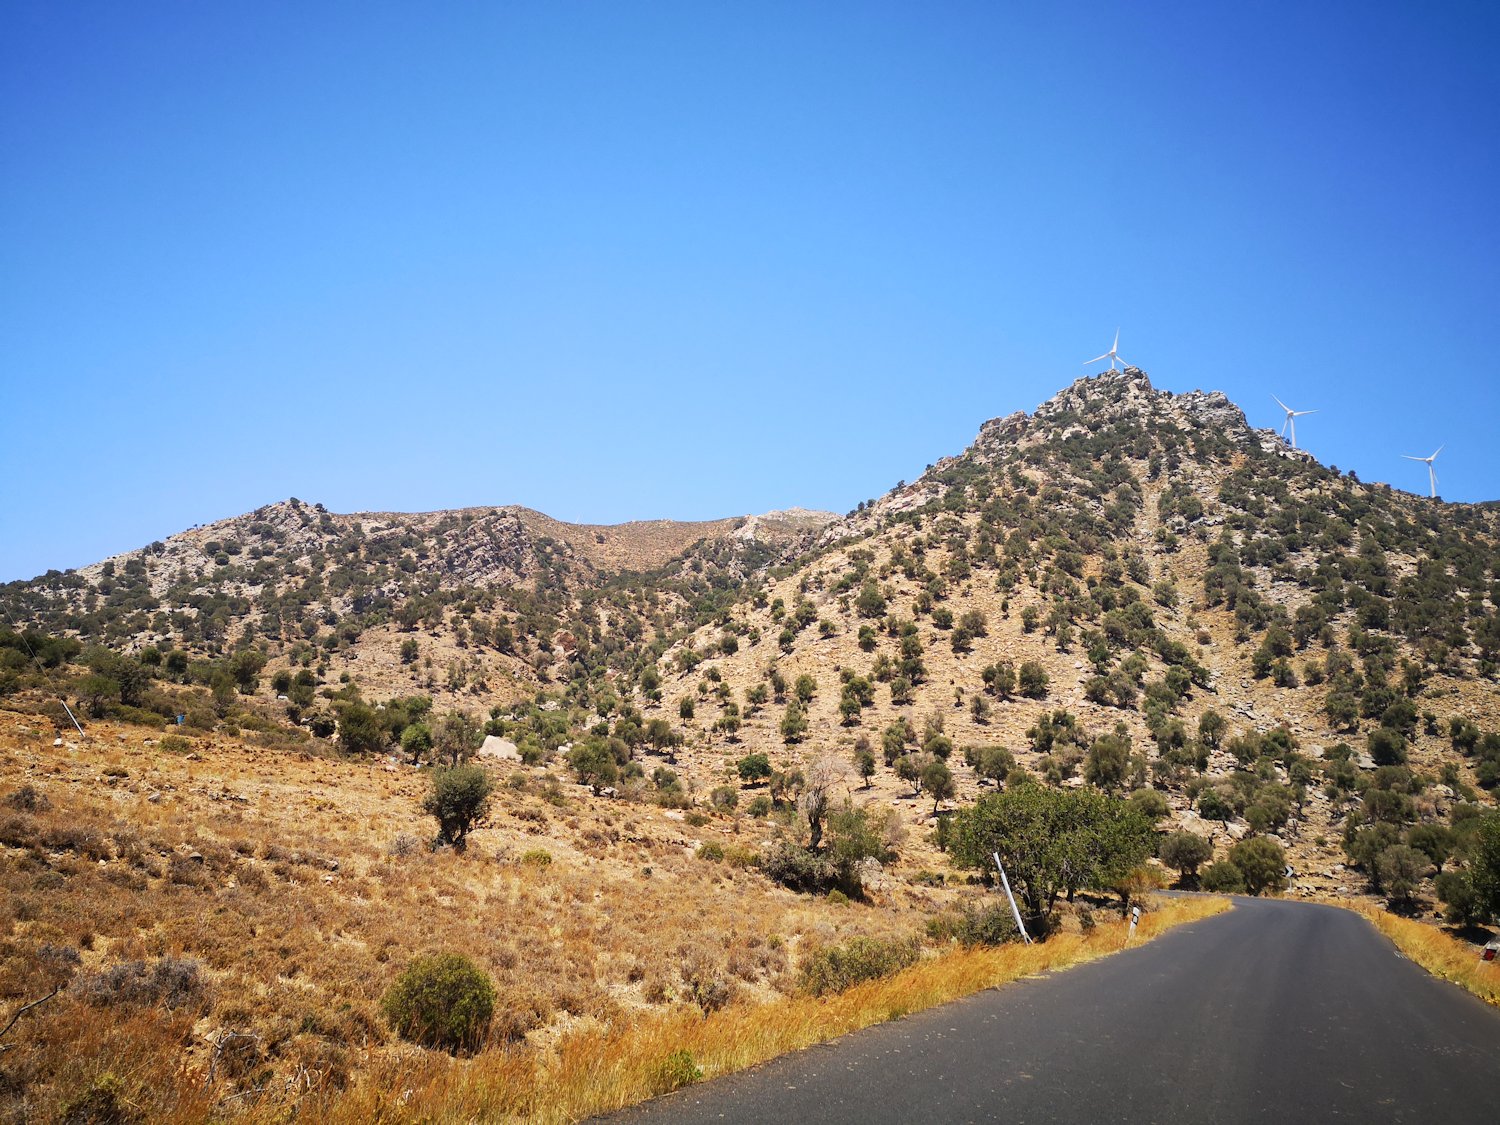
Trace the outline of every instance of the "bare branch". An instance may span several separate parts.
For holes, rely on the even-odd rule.
[[[24,1005],[15,1012],[9,1022],[0,1032],[0,1039],[4,1038],[17,1024],[23,1016],[59,994],[64,986],[59,985],[50,993],[36,1000]],[[8,1050],[13,1044],[0,1045],[0,1051]]]

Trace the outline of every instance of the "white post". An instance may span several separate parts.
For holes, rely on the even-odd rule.
[[[1012,892],[1004,869],[997,851],[991,853],[1001,876],[1003,888],[1008,900],[1016,923],[1025,943],[1031,945],[1031,940],[1024,926],[1023,920]]]
[[[1125,945],[1128,945],[1134,936],[1141,912],[1140,907],[1136,906],[1131,908],[1131,917],[1127,933]]]
[[[87,737],[84,731],[65,700],[59,699],[68,715],[81,736]]]

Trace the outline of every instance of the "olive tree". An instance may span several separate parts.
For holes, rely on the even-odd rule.
[[[423,801],[423,810],[438,820],[438,841],[460,852],[466,850],[466,837],[483,819],[488,810],[493,785],[488,773],[481,766],[463,765],[433,774],[431,789]]]

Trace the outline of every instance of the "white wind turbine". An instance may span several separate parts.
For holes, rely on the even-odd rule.
[[[1280,432],[1281,436],[1285,437],[1290,428],[1290,443],[1293,449],[1297,448],[1295,432],[1295,417],[1319,412],[1317,410],[1295,411],[1288,407],[1273,394],[1273,398],[1286,413],[1286,419]]]
[[[1118,328],[1111,349],[1099,356],[1084,362],[1085,366],[1104,359],[1109,359],[1110,363],[1109,370],[1114,371],[1117,359],[1124,367],[1130,365],[1118,355],[1119,330]]]
[[[1440,445],[1434,453],[1427,457],[1421,457],[1409,455],[1402,455],[1403,458],[1425,463],[1429,470],[1431,497],[1436,499],[1436,479],[1433,464],[1436,457],[1441,451],[1444,446]]]

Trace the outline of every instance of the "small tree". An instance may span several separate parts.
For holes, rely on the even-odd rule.
[[[452,953],[439,953],[415,959],[395,982],[382,1001],[382,1011],[399,1036],[422,1045],[451,1051],[477,1050],[483,1042],[494,1012],[496,994],[489,977],[467,957]]]
[[[614,754],[606,743],[601,740],[591,738],[574,746],[568,753],[568,761],[581,783],[588,784],[596,795],[604,787],[612,785],[618,778],[618,766]]]
[[[483,729],[472,716],[465,712],[451,711],[444,716],[436,737],[436,748],[440,756],[450,768],[458,766],[469,760],[482,743],[484,735]]]
[[[357,700],[345,704],[338,712],[338,736],[341,746],[348,752],[353,753],[379,750],[385,745],[388,733],[379,713],[373,708]]]
[[[1225,824],[1236,815],[1234,807],[1220,790],[1211,787],[1203,790],[1198,799],[1199,814],[1205,819],[1219,821]]]
[[[1390,846],[1379,852],[1375,859],[1376,872],[1379,884],[1388,902],[1395,908],[1409,909],[1422,879],[1431,871],[1432,865],[1427,855],[1410,846],[1397,844]]]
[[[736,766],[738,774],[742,781],[748,784],[753,784],[771,777],[772,769],[768,756],[763,753],[753,753],[740,759]]]
[[[1248,894],[1258,895],[1267,890],[1281,890],[1285,885],[1286,856],[1282,847],[1274,841],[1264,837],[1256,837],[1236,843],[1229,851],[1229,858],[1242,874]]]
[[[1159,857],[1164,863],[1178,871],[1184,883],[1196,882],[1199,867],[1213,856],[1213,842],[1202,836],[1184,831],[1171,833],[1162,840],[1159,849]]]
[[[825,754],[810,763],[806,772],[803,788],[798,801],[798,807],[808,823],[809,833],[809,850],[817,850],[822,842],[823,823],[831,806],[836,788],[843,782],[847,767],[841,759]]]
[[[1206,710],[1199,719],[1198,728],[1200,741],[1211,750],[1216,750],[1220,746],[1227,724],[1221,715],[1213,710]]]
[[[854,747],[853,758],[856,771],[863,780],[865,788],[869,788],[873,777],[876,771],[876,759],[868,739],[861,737]]]
[[[1130,747],[1124,738],[1111,734],[1102,736],[1093,742],[1088,752],[1084,770],[1085,781],[1111,793],[1122,784],[1129,764]]]
[[[1372,758],[1377,766],[1388,766],[1404,764],[1407,759],[1405,740],[1398,732],[1381,726],[1372,731],[1368,737],[1368,747]]]
[[[808,729],[808,722],[805,711],[801,704],[794,697],[787,705],[779,729],[784,741],[788,744],[799,742]]]
[[[940,758],[935,756],[922,768],[921,781],[923,786],[934,800],[934,815],[937,811],[942,801],[953,796],[956,788],[952,774],[945,762]]]
[[[1022,695],[1028,698],[1039,699],[1046,697],[1050,683],[1050,678],[1041,664],[1035,661],[1026,661],[1021,665],[1018,676],[1019,689]]]
[[[429,728],[425,723],[417,722],[409,725],[402,732],[400,741],[403,752],[411,756],[412,765],[420,764],[423,759],[433,748],[433,739]]]
[[[438,840],[459,852],[466,850],[466,836],[480,823],[487,812],[493,785],[487,772],[482,767],[467,765],[441,771],[433,775],[431,790],[424,799],[423,810],[438,820]]]

